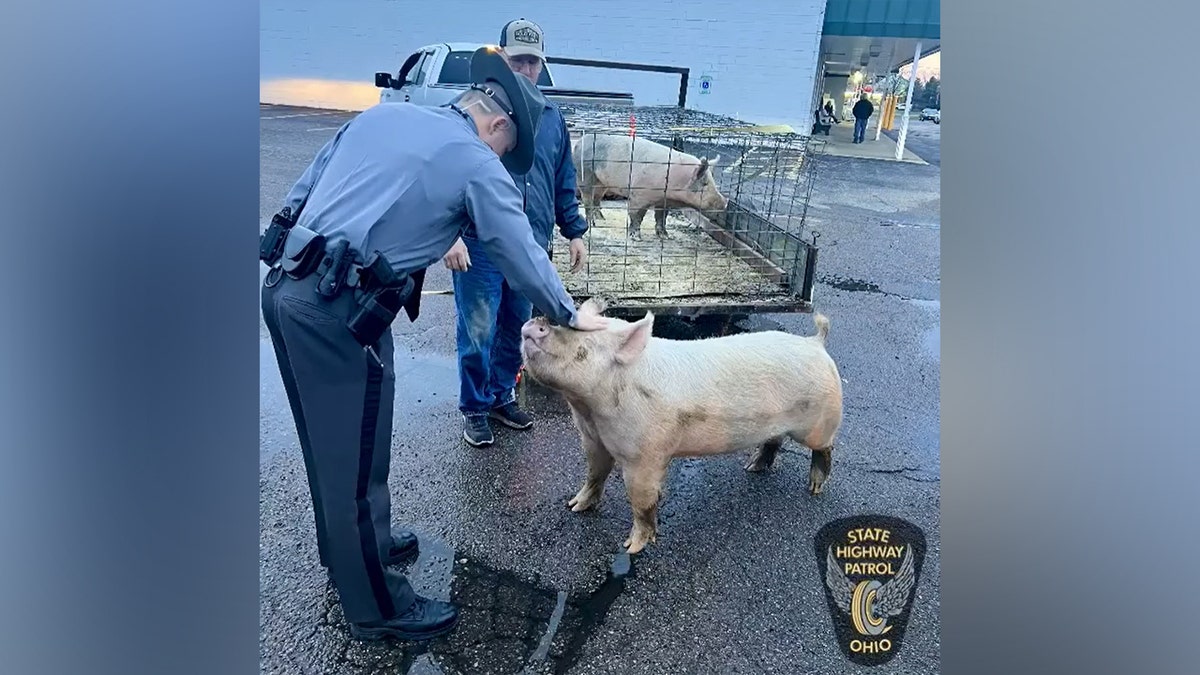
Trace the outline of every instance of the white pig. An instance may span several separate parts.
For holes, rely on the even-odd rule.
[[[628,236],[640,238],[641,224],[648,209],[655,209],[656,235],[665,238],[669,236],[666,229],[667,208],[691,207],[709,215],[726,210],[727,200],[718,190],[711,171],[719,158],[701,158],[640,137],[613,134],[587,133],[572,144],[579,192],[589,220],[604,219],[598,208],[600,200],[607,195],[626,197],[629,213]]]
[[[584,332],[549,325],[541,316],[522,326],[522,354],[527,374],[562,395],[569,404],[587,462],[587,478],[568,506],[577,513],[597,505],[613,463],[620,466],[634,519],[632,530],[624,544],[632,555],[656,540],[657,508],[667,467],[673,458],[713,455],[755,448],[745,469],[756,472],[771,468],[786,436],[811,449],[809,491],[819,495],[830,473],[834,442],[842,421],[842,388],[838,368],[824,347],[830,324],[825,315],[815,315],[816,336],[799,336],[777,331],[748,333],[708,339],[680,341],[651,337],[654,315],[650,313],[633,324],[613,317],[606,331]],[[604,311],[604,301],[589,299],[578,311],[599,314]]]

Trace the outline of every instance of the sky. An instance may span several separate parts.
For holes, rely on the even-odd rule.
[[[940,72],[940,61],[941,51],[921,59],[918,68],[918,79],[922,81],[926,81],[931,77],[937,76],[940,82],[941,77]],[[900,68],[900,72],[901,76],[908,78],[911,71],[911,65]]]

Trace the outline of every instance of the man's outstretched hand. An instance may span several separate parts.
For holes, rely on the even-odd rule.
[[[454,244],[448,253],[444,256],[443,262],[446,268],[456,271],[463,272],[467,271],[470,266],[470,260],[469,253],[462,239],[460,237]]]
[[[582,269],[586,263],[587,255],[586,247],[582,238],[571,239],[569,248],[570,252],[571,268],[570,272],[575,273]]]

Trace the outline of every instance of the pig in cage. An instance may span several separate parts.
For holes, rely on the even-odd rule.
[[[554,256],[567,289],[578,302],[595,295],[605,298],[611,315],[639,317],[646,312],[690,317],[776,312],[810,312],[816,248],[803,231],[823,142],[792,132],[781,133],[726,118],[676,108],[656,109],[623,108],[608,115],[578,116],[573,120],[572,148],[581,208],[589,226],[584,238],[589,252],[586,267],[572,274],[567,256]]]

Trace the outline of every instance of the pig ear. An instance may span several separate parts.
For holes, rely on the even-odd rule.
[[[621,331],[621,341],[615,355],[617,362],[626,365],[634,362],[642,353],[648,344],[652,334],[653,318],[652,312],[647,312],[646,316],[625,328]]]

